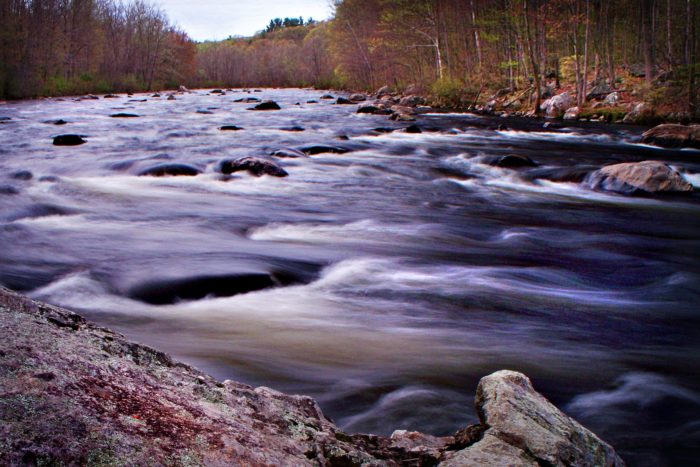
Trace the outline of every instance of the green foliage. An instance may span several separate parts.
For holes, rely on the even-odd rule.
[[[436,81],[430,87],[432,101],[437,105],[441,107],[447,107],[460,108],[468,106],[476,97],[478,90],[469,88],[465,83],[457,79],[446,77]]]
[[[576,58],[575,54],[570,56],[566,56],[559,59],[559,72],[560,78],[562,83],[571,84],[576,82]]]
[[[580,112],[579,117],[585,119],[598,118],[602,118],[606,122],[610,123],[615,122],[622,120],[625,116],[627,112],[625,108],[621,107],[601,107],[603,108],[591,109],[586,109]]]

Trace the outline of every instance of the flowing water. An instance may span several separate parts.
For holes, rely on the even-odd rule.
[[[306,104],[323,93],[303,90],[267,90],[254,96],[278,100],[283,110],[257,113],[234,101],[249,94],[214,95],[201,91],[171,100],[143,97],[75,101],[71,99],[18,102],[0,105],[0,136],[0,283],[38,298],[74,309],[137,340],[168,352],[216,376],[313,396],[344,430],[387,434],[400,427],[445,435],[476,420],[472,399],[479,377],[504,367],[526,372],[538,390],[611,443],[631,465],[687,465],[697,458],[700,441],[700,197],[632,197],[589,190],[580,175],[610,163],[656,159],[671,163],[696,187],[700,182],[700,151],[659,149],[638,144],[640,128],[586,124],[568,127],[463,114],[429,114],[419,117],[420,134],[374,132],[373,127],[405,128],[383,117],[355,114],[356,106],[333,105],[332,101]],[[276,149],[330,143],[352,152],[276,160],[291,174],[285,178],[217,174],[221,159],[268,154]],[[140,170],[164,162],[186,162],[204,171],[195,177],[137,177]],[[487,165],[488,156],[529,155],[540,167],[511,170]],[[63,133],[85,134],[88,144],[72,147],[53,146],[51,137]],[[140,118],[109,118],[116,112],[137,113]],[[227,123],[245,128],[237,132],[218,130]],[[49,121],[61,118],[69,123],[58,127]]]

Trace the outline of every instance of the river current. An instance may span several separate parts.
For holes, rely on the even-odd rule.
[[[357,107],[320,99],[320,90],[265,90],[260,93],[228,92],[225,96],[199,91],[168,100],[147,95],[94,100],[53,99],[0,104],[0,172],[0,284],[76,311],[137,341],[156,347],[218,377],[312,396],[345,431],[388,434],[399,428],[446,435],[477,420],[472,401],[478,378],[504,367],[525,372],[540,392],[613,445],[630,465],[691,465],[700,453],[700,196],[634,197],[591,190],[579,175],[621,161],[662,160],[677,168],[696,188],[700,185],[700,151],[659,149],[638,143],[642,128],[585,123],[571,125],[460,114],[428,113],[417,118],[422,134],[403,132],[409,123],[390,122],[386,117],[355,114]],[[290,174],[284,178],[237,173],[228,179],[216,171],[221,159],[265,155],[282,148],[297,148],[312,144],[335,145],[351,152],[275,160]],[[137,176],[143,169],[165,162],[191,163],[204,173],[191,177]],[[539,166],[510,169],[487,165],[488,157],[510,154],[530,156]],[[234,100],[251,96],[276,100],[283,110],[262,112]],[[71,147],[52,146],[52,137],[64,133],[84,134],[87,144]],[[229,296],[248,283],[259,284],[250,291]],[[110,118],[119,111],[137,114],[137,118]],[[238,125],[240,131],[220,131],[221,125]]]

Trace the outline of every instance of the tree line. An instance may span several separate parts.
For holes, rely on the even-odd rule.
[[[199,83],[235,86],[310,86],[373,90],[384,85],[403,90],[408,86],[432,94],[438,103],[465,106],[499,90],[526,90],[534,109],[544,97],[548,86],[570,86],[581,106],[591,88],[603,82],[631,92],[659,106],[670,105],[697,113],[697,97],[700,0],[337,0],[333,20],[316,24],[274,28],[270,33],[254,37],[200,45],[198,52]]]
[[[533,109],[555,86],[570,89],[582,105],[589,91],[603,82],[656,105],[698,113],[700,0],[335,0],[333,19],[319,22],[297,18],[273,19],[260,33],[248,38],[232,37],[223,41],[194,44],[185,34],[170,26],[163,12],[140,1],[124,5],[111,0],[3,0],[0,15],[0,92],[6,96],[64,93],[74,86],[87,83],[95,89],[150,88],[165,86],[307,86],[370,90],[386,85],[401,90],[409,86],[434,97],[434,102],[455,106],[467,106],[498,92],[523,93]]]
[[[0,96],[7,98],[30,97],[44,95],[79,94],[89,92],[133,91],[175,86],[193,78],[196,70],[196,46],[185,33],[170,25],[164,11],[148,3],[139,0],[127,3],[110,0],[1,0],[0,5]]]

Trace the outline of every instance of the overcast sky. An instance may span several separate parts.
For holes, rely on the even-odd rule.
[[[272,18],[296,17],[303,16],[305,20],[312,16],[315,20],[324,20],[330,16],[331,10],[328,0],[173,0],[155,0],[154,3],[161,6],[167,13],[170,20],[186,31],[190,37],[198,41],[224,39],[232,35],[249,36],[260,30],[264,29]]]

